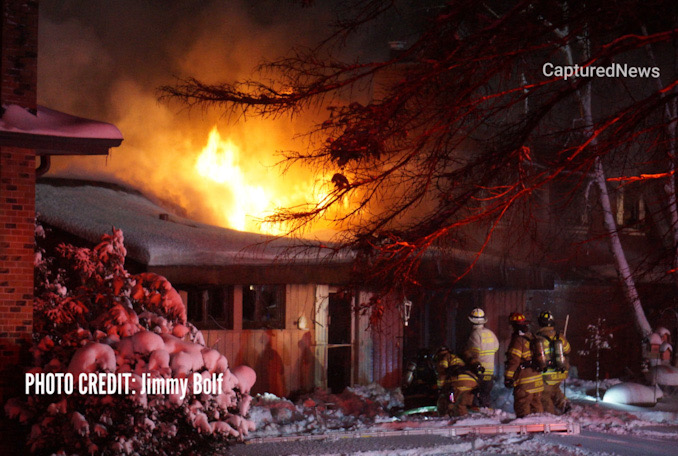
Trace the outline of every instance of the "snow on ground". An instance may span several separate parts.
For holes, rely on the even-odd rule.
[[[261,441],[276,436],[315,435],[337,436],[340,431],[367,432],[379,430],[444,428],[453,425],[462,426],[496,424],[544,423],[557,421],[577,423],[581,425],[583,439],[599,436],[617,436],[623,439],[658,439],[669,448],[668,453],[660,446],[653,454],[672,454],[673,445],[678,444],[678,394],[668,394],[651,408],[595,401],[596,384],[592,381],[568,380],[567,394],[575,404],[569,414],[556,417],[547,413],[516,419],[513,409],[511,392],[497,384],[493,393],[493,409],[481,409],[465,417],[452,420],[431,415],[402,415],[403,398],[399,390],[387,390],[377,385],[349,388],[338,396],[319,391],[293,401],[267,394],[257,396],[253,402],[249,418],[257,424],[257,430],[251,433],[248,439]],[[394,447],[393,438],[379,438],[361,439],[359,452],[355,442],[332,441],[332,445],[319,444],[323,451],[316,453],[307,446],[302,452],[297,448],[284,453],[285,444],[254,444],[233,448],[229,454],[255,454],[263,456],[267,454],[351,454],[363,456],[397,455],[494,454],[530,455],[549,454],[587,456],[623,454],[606,447],[607,437],[587,444],[566,444],[562,437],[539,434],[502,434],[477,436],[469,435],[452,439],[438,436],[425,436],[411,437],[416,443],[404,443],[399,447]],[[601,397],[607,389],[627,387],[617,379],[602,381],[599,386]]]
[[[302,396],[295,402],[266,393],[255,398],[250,409],[250,419],[256,423],[257,427],[253,435],[257,437],[282,436],[301,434],[320,434],[330,431],[368,428],[379,423],[394,421],[393,415],[403,406],[403,398],[399,390],[389,391],[378,385],[373,385],[349,388],[337,396],[320,390],[310,394]]]
[[[345,430],[434,427],[448,426],[450,419],[427,415],[398,416],[403,406],[403,398],[399,390],[387,390],[375,384],[348,388],[340,396],[318,391],[311,395],[303,396],[295,402],[269,394],[259,395],[253,400],[250,417],[256,424],[258,429],[250,434],[250,438],[307,434],[322,434],[330,431]],[[577,380],[568,384],[568,396],[575,402],[572,411],[566,415],[556,417],[546,413],[518,419],[514,415],[511,391],[495,385],[493,409],[482,409],[467,416],[455,419],[454,425],[474,425],[511,423],[516,424],[560,421],[581,423],[583,429],[637,434],[642,431],[642,427],[660,424],[678,425],[678,397],[668,397],[666,403],[659,402],[655,407],[640,407],[596,401],[588,392],[595,391],[595,382]],[[609,380],[602,383],[601,390],[617,388],[621,386],[618,380]]]
[[[648,370],[646,377],[650,384],[665,385],[673,386],[678,385],[678,368],[668,365],[661,364],[659,365],[651,366]]]

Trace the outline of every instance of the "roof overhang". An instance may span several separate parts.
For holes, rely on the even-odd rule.
[[[33,112],[17,105],[3,105],[0,117],[0,146],[16,147],[36,150],[36,155],[107,155],[110,148],[119,146],[123,140],[122,134],[115,126],[109,123],[87,119],[56,111],[40,106]]]
[[[0,145],[5,146],[32,149],[36,150],[36,155],[107,155],[111,147],[117,147],[121,144],[122,140],[65,137],[46,135],[38,135],[23,133],[17,133],[0,131]]]
[[[556,277],[551,269],[538,264],[532,264],[510,256],[498,256],[486,253],[480,255],[475,251],[452,248],[446,249],[433,249],[424,257],[419,270],[419,279],[422,284],[433,287],[486,288],[533,289],[553,289]]]
[[[338,285],[349,284],[352,278],[352,265],[347,262],[329,262],[312,264],[312,263],[279,260],[268,264],[235,264],[215,266],[185,265],[147,266],[147,270],[166,277],[172,284],[191,285],[227,285],[250,284],[282,284],[286,283],[305,284],[317,283]]]

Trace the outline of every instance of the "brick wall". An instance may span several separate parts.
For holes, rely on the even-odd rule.
[[[9,366],[19,360],[20,347],[28,341],[32,332],[33,298],[33,258],[35,195],[35,161],[33,152],[16,148],[0,147],[1,162],[0,167],[0,356],[1,366]],[[0,385],[7,378],[3,375],[0,379]]]
[[[2,54],[0,61],[2,77],[2,81],[0,97],[3,104],[16,104],[35,111],[37,105],[37,74],[38,4],[37,0],[0,0],[2,4],[3,15],[1,24]]]
[[[35,150],[0,146],[0,404],[4,405],[7,398],[19,394],[23,388],[23,368],[27,360],[27,349],[32,333],[33,311],[33,256],[35,201]],[[0,101],[4,104],[17,104],[35,112],[37,105],[37,52],[38,2],[34,0],[0,0],[2,11],[0,27],[1,50],[0,61]],[[24,452],[22,431],[15,422],[6,420],[4,410],[0,410],[0,454],[20,454]]]
[[[35,198],[35,156],[34,151],[0,146],[0,404],[4,405],[7,398],[21,394],[23,382],[23,368],[27,363],[28,354],[27,350],[32,332],[33,308],[33,254]],[[4,410],[0,409],[0,454],[21,454],[24,430],[20,428],[16,422],[8,420],[4,415]]]

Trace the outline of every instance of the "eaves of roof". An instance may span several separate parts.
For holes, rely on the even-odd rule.
[[[107,155],[111,147],[117,147],[121,144],[122,139],[79,138],[77,137],[64,137],[48,135],[38,135],[27,133],[20,133],[0,131],[0,145],[5,146],[32,149],[36,150],[36,155]]]
[[[109,123],[86,119],[57,111],[41,106],[34,112],[17,105],[3,105],[0,111],[0,146],[16,147],[36,150],[36,155],[107,155],[110,148],[119,146],[123,140],[122,134],[115,126]]]

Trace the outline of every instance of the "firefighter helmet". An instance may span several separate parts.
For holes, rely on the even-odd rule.
[[[517,312],[512,312],[509,316],[509,322],[512,326],[520,328],[523,331],[527,331],[528,326],[531,321],[527,320],[524,314]]]
[[[554,325],[555,320],[553,315],[550,311],[546,310],[541,312],[538,317],[538,322],[541,327],[551,326],[555,326]]]
[[[517,312],[512,312],[509,316],[509,322],[513,324],[524,324],[529,323],[524,314]]]
[[[488,321],[487,320],[485,316],[485,312],[480,308],[476,308],[471,311],[471,312],[468,317],[469,321],[472,323],[477,325],[484,324]]]

